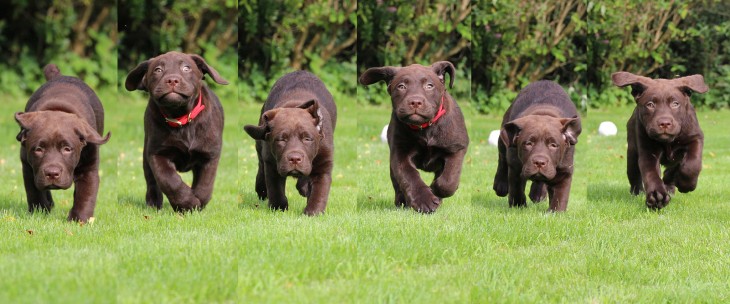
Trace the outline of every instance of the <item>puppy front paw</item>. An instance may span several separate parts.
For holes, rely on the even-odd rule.
[[[660,209],[664,207],[669,203],[671,198],[667,190],[666,190],[663,185],[654,189],[647,189],[646,194],[646,207],[653,209]]]
[[[195,210],[199,210],[203,207],[200,201],[196,196],[191,194],[192,195],[187,195],[181,199],[170,200],[170,203],[174,211],[179,212],[186,212]]]
[[[493,189],[495,192],[497,196],[502,197],[506,196],[508,194],[509,188],[509,184],[505,181],[495,181],[493,185]]]
[[[423,191],[413,197],[415,198],[410,202],[410,206],[415,210],[420,213],[428,214],[434,212],[439,206],[441,202],[441,199],[434,195],[430,190]]]
[[[526,198],[523,192],[522,194],[514,195],[510,195],[508,199],[510,208],[511,207],[527,207]]]

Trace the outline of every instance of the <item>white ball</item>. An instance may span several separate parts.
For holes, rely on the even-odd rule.
[[[383,128],[381,133],[380,136],[381,140],[383,143],[387,143],[387,137],[388,125],[386,124]]]
[[[609,121],[605,121],[601,123],[600,124],[598,130],[599,135],[606,136],[615,136],[617,133],[617,126],[613,123]]]
[[[498,146],[498,143],[500,139],[500,130],[492,130],[490,134],[488,139],[488,143],[493,146]]]

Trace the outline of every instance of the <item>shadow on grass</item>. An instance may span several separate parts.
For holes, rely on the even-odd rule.
[[[392,198],[386,198],[389,194],[380,195],[376,197],[368,195],[359,195],[357,199],[357,211],[360,212],[370,211],[397,210],[402,210],[405,208],[396,207]]]
[[[23,214],[28,213],[28,205],[25,199],[20,200],[16,197],[11,197],[6,195],[4,196],[0,196],[0,213],[5,214],[14,214],[19,215]]]
[[[136,208],[142,210],[157,210],[153,208],[148,206],[147,205],[144,196],[138,195],[122,195],[120,194],[117,199],[118,204],[124,207],[131,207]],[[166,199],[163,202],[163,210],[165,206],[166,205],[170,206]]]
[[[239,194],[238,199],[238,208],[244,210],[268,210],[268,201],[259,199],[256,193],[247,191],[242,194]]]
[[[587,197],[588,201],[620,201],[633,204],[636,197],[630,194],[628,184],[625,185],[621,183],[612,182],[610,183],[590,183],[587,188]],[[638,195],[642,197],[642,194]]]

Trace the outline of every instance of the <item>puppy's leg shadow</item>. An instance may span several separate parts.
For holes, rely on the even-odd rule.
[[[605,202],[613,204],[615,203],[636,205],[637,198],[642,198],[638,200],[643,200],[644,197],[643,192],[636,196],[631,194],[630,189],[631,188],[628,182],[620,181],[610,181],[612,182],[589,183],[587,190],[587,198],[589,202]]]
[[[367,194],[359,193],[357,200],[357,211],[362,212],[384,210],[400,210],[405,209],[410,210],[410,207],[404,206],[399,207],[394,204],[393,193],[389,191],[385,193],[379,194]]]
[[[143,210],[158,210],[155,208],[153,208],[147,205],[143,192],[137,195],[133,194],[119,194],[117,198],[117,203],[122,206],[126,208],[135,208]],[[164,208],[167,203],[163,198],[162,208]]]
[[[476,190],[476,192],[472,193],[472,198],[471,203],[476,207],[483,209],[487,209],[497,211],[501,211],[505,210],[509,208],[508,200],[507,197],[500,197],[495,194],[494,190],[485,188],[482,190]]]
[[[247,192],[239,193],[238,200],[237,204],[239,209],[248,210],[269,210],[268,204],[268,200],[260,200],[257,193],[251,191]]]

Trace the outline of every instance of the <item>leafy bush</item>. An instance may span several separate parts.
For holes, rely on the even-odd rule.
[[[668,0],[628,0],[606,1],[558,0],[537,1],[531,0],[491,1],[484,0],[476,2],[473,15],[474,78],[472,91],[476,94],[471,98],[482,112],[501,112],[511,101],[517,90],[531,82],[542,79],[554,80],[563,85],[574,96],[573,101],[580,106],[584,100],[591,107],[630,104],[633,100],[626,90],[617,90],[611,83],[610,74],[621,70],[656,78],[671,78],[693,74],[704,74],[711,91],[694,99],[698,105],[714,108],[727,107],[729,91],[727,86],[730,42],[730,21],[726,12],[730,11],[730,5],[727,1],[711,0],[678,1]]]
[[[470,94],[471,65],[469,61],[469,40],[471,40],[471,6],[468,0],[445,0],[427,1],[361,1],[358,10],[358,38],[357,61],[358,75],[363,73],[367,68],[383,66],[404,66],[416,63],[427,65],[437,61],[447,60],[453,63],[457,69],[454,87],[450,92],[458,100],[469,100]],[[375,85],[367,87],[358,86],[364,100],[370,103],[380,103],[390,100],[382,87]]]
[[[353,66],[357,36],[355,32],[357,1],[349,1],[275,0],[277,1],[253,0],[239,2],[241,32],[239,44],[239,76],[241,80],[240,97],[245,101],[263,102],[268,94],[268,90],[278,78],[291,71],[303,69],[312,72],[324,80],[330,91],[344,93],[351,96],[355,95],[355,76]]]
[[[49,63],[56,63],[63,74],[77,76],[85,80],[93,88],[116,85],[116,73],[116,48],[117,30],[116,25],[117,7],[113,1],[13,1],[0,4],[0,46],[4,59],[0,64],[0,68],[3,72],[0,76],[0,86],[5,93],[17,97],[29,95],[45,81],[42,72],[42,67]]]

